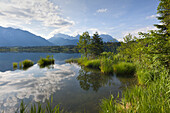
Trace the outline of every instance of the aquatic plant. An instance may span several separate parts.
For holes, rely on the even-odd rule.
[[[30,60],[26,59],[27,60],[22,61],[23,69],[29,68],[30,67],[34,65],[34,62]]]
[[[101,61],[101,67],[100,65],[101,72],[106,73],[113,73],[113,70],[112,65],[113,61],[109,59],[105,58],[102,58]]]
[[[60,109],[60,105],[59,104],[54,107],[52,107],[53,103],[52,105],[53,101],[53,97],[51,97],[51,101],[49,100],[47,100],[45,106],[42,107],[42,104],[40,103],[32,105],[31,106],[30,108],[27,103],[27,105],[22,101],[24,100],[22,100],[20,105],[18,109],[17,109],[15,113],[63,113],[63,109]]]
[[[13,67],[15,70],[18,66],[18,63],[17,62],[13,62]]]
[[[78,63],[79,58],[73,58],[65,60],[66,63]]]
[[[101,64],[99,63],[101,62],[100,59],[95,59],[93,60],[88,60],[88,61],[84,63],[84,66],[92,68],[100,69],[99,68]]]
[[[121,63],[113,64],[113,68],[114,72],[118,75],[134,75],[136,69],[134,64],[133,63],[123,62],[119,62]]]
[[[39,62],[38,60],[38,65],[43,68],[44,67],[49,65],[54,64],[55,60],[54,61],[53,56],[48,56],[50,55],[46,56],[46,58],[40,58]]]
[[[19,67],[21,70],[22,66],[22,62],[19,62]]]

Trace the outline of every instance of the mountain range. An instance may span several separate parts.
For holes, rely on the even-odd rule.
[[[19,29],[15,29],[10,27],[8,28],[0,27],[0,47],[11,47],[20,46],[24,47],[29,46],[53,46],[58,45],[56,46],[73,45],[78,45],[76,44],[80,41],[79,40],[80,35],[75,36],[75,37],[64,34],[59,33],[54,35],[54,36],[47,40],[41,37],[31,33],[30,32]],[[105,42],[119,42],[111,36],[110,35],[102,34],[100,36],[103,40]]]
[[[37,36],[27,31],[21,30],[20,29],[8,28],[0,27],[0,44],[1,48],[2,46],[4,47],[9,46],[7,47],[11,46],[9,47],[16,46],[25,46],[23,47],[30,46],[51,46],[55,45],[51,43],[45,39],[39,36]]]
[[[56,45],[78,45],[76,44],[80,41],[79,40],[80,35],[79,34],[76,36],[75,37],[59,33],[59,34],[54,35],[54,36],[47,40],[50,42]],[[118,40],[117,40],[111,36],[106,34],[100,34],[102,35],[98,35],[103,39],[103,42],[118,42]],[[92,36],[91,37],[92,39]]]

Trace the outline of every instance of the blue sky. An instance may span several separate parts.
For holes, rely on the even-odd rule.
[[[157,7],[159,3],[159,0],[0,0],[0,26],[7,27],[11,27],[18,28],[29,31],[37,35],[39,35],[47,39],[51,37],[57,33],[62,33],[74,36],[78,34],[82,34],[85,31],[89,31],[90,35],[97,31],[101,34],[108,34],[119,40],[122,40],[124,36],[130,33],[136,36],[139,31],[146,32],[151,29],[157,29],[152,25],[160,22],[156,19],[157,13]]]

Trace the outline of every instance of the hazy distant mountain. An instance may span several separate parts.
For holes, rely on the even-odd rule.
[[[50,42],[56,45],[77,45],[77,42],[79,42],[79,39],[80,35],[79,34],[76,36],[75,37],[63,34],[59,33],[60,34],[56,34],[48,40]],[[102,35],[99,36],[103,39],[104,42],[119,42],[111,36],[109,35],[102,34]]]
[[[54,36],[47,40],[50,42],[56,45],[62,46],[65,45],[77,45],[78,41],[79,42],[78,38],[79,40],[79,35],[78,35],[75,37],[74,37],[67,35],[59,33],[59,34],[54,35]]]
[[[53,37],[48,40],[48,41],[54,44],[59,46],[70,45],[78,45],[76,44],[80,41],[77,39],[68,39],[60,37],[55,38],[57,37]]]
[[[103,40],[103,42],[118,42],[118,40],[117,40],[111,36],[110,35],[102,34],[100,36]]]
[[[0,44],[1,48],[3,46],[50,46],[54,45],[45,39],[39,36],[37,36],[27,31],[19,30],[21,29],[8,28],[0,27]]]

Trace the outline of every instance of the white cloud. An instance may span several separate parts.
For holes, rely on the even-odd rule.
[[[99,9],[95,12],[99,13],[103,13],[107,12],[108,9],[104,8],[100,8],[102,9]]]
[[[146,19],[156,19],[157,16],[158,18],[159,14],[157,14],[155,15],[147,16]]]
[[[13,113],[15,112],[18,105],[20,99],[28,98],[33,100],[37,102],[42,101],[44,102],[47,99],[49,99],[50,95],[57,91],[58,90],[62,89],[64,85],[65,85],[64,80],[69,79],[75,76],[78,72],[80,68],[76,65],[68,65],[62,64],[64,65],[59,65],[55,64],[54,67],[54,69],[52,71],[48,70],[48,72],[46,68],[40,70],[39,72],[39,67],[37,64],[35,65],[27,70],[28,71],[23,71],[19,70],[13,71],[0,72],[0,81],[1,85],[0,96],[0,113],[4,111],[4,113]]]
[[[51,38],[52,37],[56,34],[59,33],[68,34],[72,31],[68,28],[70,27],[65,26],[67,27],[61,27],[63,28],[56,29],[51,32],[50,33],[47,37],[47,39]]]
[[[134,36],[139,36],[138,33],[139,32],[147,33],[148,31],[153,30],[157,30],[157,28],[153,26],[145,26],[147,27],[139,28],[134,30],[122,32],[122,35],[125,36],[129,34],[129,33],[133,35]]]
[[[36,21],[37,22],[39,23],[39,26],[52,27],[60,28],[61,27],[72,26],[74,23],[75,22],[65,18],[63,18],[59,6],[55,5],[49,1],[47,0],[11,0],[7,1],[3,0],[5,1],[0,1],[0,25],[2,26],[9,27],[18,26],[18,27],[24,24],[29,25]]]

